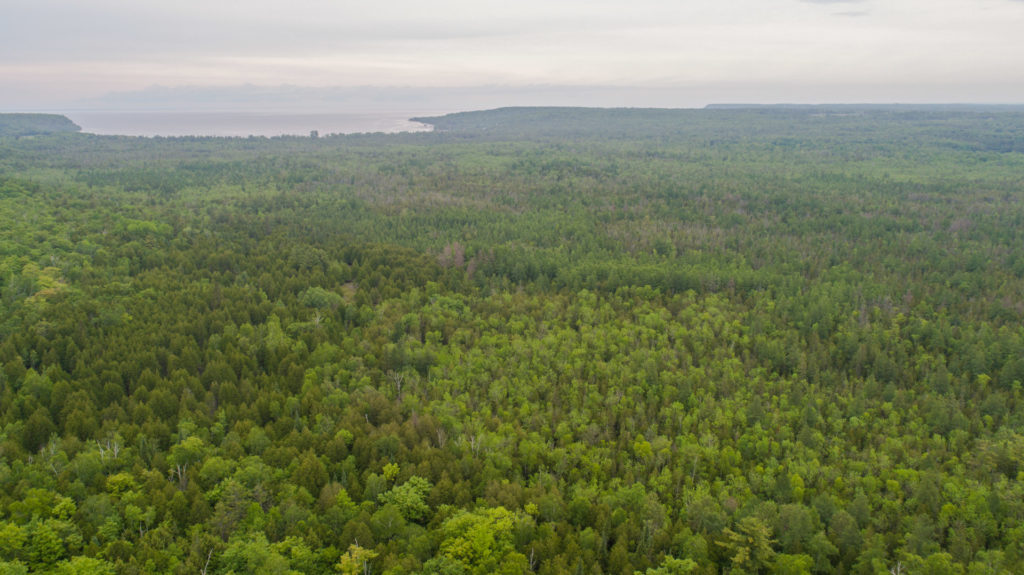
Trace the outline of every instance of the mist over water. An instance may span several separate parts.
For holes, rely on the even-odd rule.
[[[112,112],[83,111],[64,114],[81,127],[83,132],[102,135],[147,136],[219,136],[224,137],[273,136],[309,136],[314,129],[322,136],[333,134],[419,132],[432,130],[429,125],[409,121],[408,118],[423,114],[411,113],[327,113],[305,114],[208,112]]]

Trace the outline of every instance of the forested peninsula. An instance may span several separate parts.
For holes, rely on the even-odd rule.
[[[433,133],[261,138],[140,138],[79,134],[70,121],[0,118],[0,573],[180,574],[305,573],[390,574],[794,574],[1009,575],[1024,570],[1024,112],[1014,108],[730,107],[700,110],[513,108],[416,119],[434,125]]]
[[[11,137],[30,136],[46,134],[65,133],[81,131],[81,127],[77,125],[65,116],[53,114],[10,114],[0,113],[0,137]]]

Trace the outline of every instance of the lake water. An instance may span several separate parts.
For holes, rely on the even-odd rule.
[[[64,113],[87,133],[106,135],[149,136],[220,136],[231,137],[296,135],[307,136],[315,129],[322,136],[330,134],[419,132],[432,130],[429,125],[408,121],[409,117],[435,114],[399,113],[329,113],[307,114],[158,112],[89,112]]]

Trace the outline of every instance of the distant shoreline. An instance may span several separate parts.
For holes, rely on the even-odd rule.
[[[76,111],[63,114],[82,128],[84,134],[156,137],[247,137],[308,136],[315,131],[320,136],[335,134],[425,132],[433,130],[431,125],[410,120],[416,113],[386,113],[382,112],[360,113],[193,112],[180,111]]]

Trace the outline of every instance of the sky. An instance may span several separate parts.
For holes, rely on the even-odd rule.
[[[0,25],[0,111],[115,106],[128,95],[138,100],[153,94],[195,93],[278,87],[382,87],[411,93],[424,88],[456,98],[467,90],[486,86],[487,101],[510,104],[609,105],[695,107],[715,102],[1024,103],[1024,0],[430,0],[74,0],[5,0]]]

